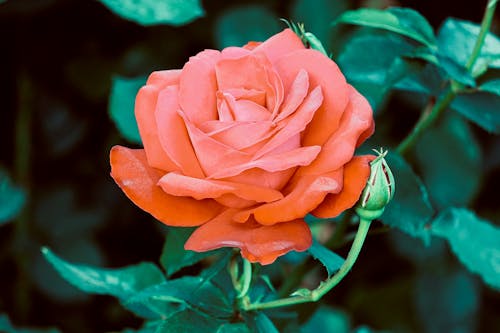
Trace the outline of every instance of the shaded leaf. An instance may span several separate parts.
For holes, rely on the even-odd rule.
[[[233,8],[228,10],[221,15],[216,22],[215,33],[216,44],[219,49],[230,46],[242,46],[251,41],[263,41],[279,31],[281,29],[279,21],[276,15],[263,6],[255,5],[247,5]]]
[[[458,208],[452,208],[440,214],[433,222],[429,231],[434,235],[445,238],[449,243],[452,250],[458,258],[469,270],[478,274],[482,277],[485,282],[495,288],[500,289],[500,229],[486,221],[479,218],[472,212],[466,209]]]
[[[438,56],[440,68],[444,70],[447,75],[452,79],[466,86],[475,87],[476,85],[475,81],[471,74],[467,70],[465,67],[447,56]]]
[[[393,172],[397,186],[397,190],[393,199],[386,208],[384,213],[381,218],[383,223],[396,228],[414,237],[421,237],[425,239],[428,235],[425,227],[433,215],[434,211],[429,201],[427,190],[420,180],[415,174],[408,163],[398,154],[394,152],[390,152],[387,157],[387,162]]]
[[[478,284],[468,273],[461,271],[438,274],[435,270],[427,269],[417,276],[415,291],[415,306],[422,332],[432,333],[451,332],[476,332],[477,316],[480,298]]]
[[[455,97],[451,104],[451,108],[457,111],[466,118],[481,127],[487,131],[492,132],[496,134],[500,134],[500,95],[492,94],[493,93],[478,91],[480,92],[462,93]]]
[[[346,333],[350,333],[350,323],[349,318],[344,312],[327,305],[321,305],[309,319],[301,328],[300,333],[314,333],[325,332]]]
[[[466,65],[471,55],[479,33],[480,26],[471,22],[466,21],[453,18],[448,18],[440,28],[438,34],[438,53],[449,58],[462,66]],[[473,75],[476,76],[485,70],[487,67],[500,68],[500,39],[491,33],[488,33],[478,58],[472,70]]]
[[[216,333],[250,333],[250,331],[247,325],[243,323],[226,323],[222,325],[216,330]]]
[[[166,24],[176,26],[186,24],[204,15],[204,13],[199,0],[164,0],[160,1],[156,0],[99,0],[102,3],[117,15],[123,18],[137,23],[146,26],[162,24]]]
[[[158,309],[158,304],[170,303],[179,304],[184,307],[206,312],[211,315],[218,317],[226,317],[231,315],[232,311],[232,307],[229,301],[219,288],[215,286],[209,281],[200,277],[186,276],[181,278],[167,281],[163,283],[153,286],[133,295],[124,304],[134,309],[140,306],[152,307],[151,305]]]
[[[194,264],[206,257],[214,253],[214,251],[204,252],[197,252],[184,249],[184,244],[193,232],[194,228],[169,228],[160,259],[160,263],[164,268],[168,276],[170,276],[183,268]]]
[[[480,91],[488,92],[493,94],[500,95],[500,79],[495,79],[482,83],[480,87],[479,88]]]
[[[201,314],[195,311],[189,310],[180,311],[170,316],[161,323],[156,330],[155,333],[168,333],[191,332],[200,332],[200,328],[204,332],[209,333],[213,333],[217,332],[220,322],[214,318],[209,317]]]
[[[391,7],[385,10],[374,9],[370,8],[365,8],[344,12],[334,23],[346,23],[375,28],[379,28],[400,34],[410,38],[432,48],[436,45],[436,41],[433,30],[431,26],[424,17],[414,10],[406,8]]]
[[[60,258],[47,248],[42,248],[42,252],[45,257],[59,273],[62,277],[76,287],[88,293],[108,295],[114,296],[122,300],[127,298],[149,286],[163,282],[165,279],[158,267],[151,263],[142,263],[135,265],[117,269],[105,269],[76,264],[72,264],[65,261]]]
[[[25,191],[21,188],[13,184],[12,181],[5,171],[0,169],[0,225],[5,223],[11,221],[19,215],[23,208],[26,202],[26,195]]]
[[[280,333],[276,327],[270,319],[265,313],[258,311],[260,312],[256,312],[248,313],[244,314],[244,317],[247,324],[254,333]]]
[[[345,260],[340,256],[334,252],[324,246],[315,240],[314,240],[311,246],[308,251],[313,257],[320,261],[327,270],[329,276],[336,272],[341,267]]]
[[[135,102],[135,98],[139,89],[146,83],[146,78],[142,77],[134,78],[126,78],[118,76],[114,76],[112,79],[112,84],[109,102],[109,113],[111,118],[114,122],[122,136],[130,142],[140,144],[141,140],[134,112]]]
[[[453,115],[445,118],[435,127],[428,129],[421,137],[415,146],[418,165],[424,182],[427,186],[432,201],[436,208],[441,209],[452,206],[466,206],[474,197],[480,188],[482,177],[482,159],[480,147],[467,122],[457,115]]]

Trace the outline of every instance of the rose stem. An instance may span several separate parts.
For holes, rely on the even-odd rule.
[[[415,126],[410,133],[396,148],[397,152],[403,155],[413,146],[423,131],[433,124],[436,119],[444,112],[456,96],[464,87],[462,84],[453,81],[452,83],[444,94],[438,98],[438,100],[435,104],[429,103],[425,108]],[[465,67],[470,72],[479,56],[486,37],[491,25],[493,16],[498,0],[489,0],[487,4],[481,24],[480,31],[472,52]]]
[[[367,235],[371,222],[370,220],[361,219],[359,225],[358,230],[347,257],[340,269],[331,277],[324,281],[317,289],[310,291],[310,294],[303,296],[294,296],[267,302],[259,303],[243,303],[242,308],[246,311],[267,309],[293,305],[298,304],[317,301],[339,283],[347,274],[353,266],[357,259]]]

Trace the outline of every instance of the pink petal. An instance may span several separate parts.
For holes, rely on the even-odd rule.
[[[196,124],[209,120],[217,119],[216,100],[215,94],[218,89],[215,73],[215,63],[220,57],[219,52],[212,50],[206,50],[193,57],[184,65],[180,78],[179,89],[179,103],[181,108],[192,122]]]
[[[266,156],[260,159],[224,168],[211,174],[208,178],[215,179],[225,178],[237,175],[248,169],[257,168],[270,172],[282,171],[293,167],[307,165],[313,161],[319,153],[322,147],[317,146],[310,146],[308,147],[301,147],[285,152]]]
[[[242,256],[252,262],[258,262],[263,265],[271,264],[280,256],[285,254],[293,250],[298,251],[305,251],[311,246],[312,238],[308,225],[301,219],[299,219],[271,226],[263,226],[257,223],[251,221],[243,224],[231,222],[231,217],[235,210],[227,210],[212,220],[196,229],[185,244],[185,249],[200,252],[204,252],[223,247],[233,247],[240,248]]]
[[[155,115],[158,126],[158,132],[161,145],[168,155],[180,168],[183,174],[199,178],[203,178],[204,174],[200,166],[196,155],[191,144],[189,136],[183,121],[179,116],[177,112],[179,108],[178,101],[178,88],[175,86],[171,86],[164,89],[159,96]]]
[[[282,105],[278,115],[273,121],[278,122],[286,118],[296,111],[299,106],[301,105],[308,93],[309,86],[308,73],[304,70],[300,70],[291,86],[289,91],[283,104]]]

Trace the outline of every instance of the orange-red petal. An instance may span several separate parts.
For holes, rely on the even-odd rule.
[[[159,184],[166,193],[177,196],[189,196],[199,200],[209,198],[218,198],[223,195],[228,194],[233,194],[243,199],[259,202],[271,202],[283,198],[281,192],[270,188],[227,181],[202,179],[194,178],[181,175],[177,173],[168,173],[159,180]]]
[[[252,262],[257,262],[265,265],[270,264],[276,260],[279,256],[283,255],[292,250],[299,251],[305,251],[311,246],[312,238],[310,230],[307,224],[301,219],[296,220],[271,226],[263,226],[253,221],[242,224],[231,221],[234,210],[227,210],[212,220],[196,229],[188,240],[185,245],[185,249],[199,252],[203,252],[223,247],[233,247],[240,248],[242,256]]]
[[[269,60],[274,63],[275,61],[279,59],[283,56],[291,52],[298,50],[305,49],[305,47],[300,39],[291,29],[286,29],[281,32],[274,35],[265,41],[255,47],[249,46],[247,44],[246,48],[252,48],[252,52],[264,52]]]
[[[140,134],[144,148],[145,149],[149,165],[158,169],[169,171],[179,170],[180,168],[168,155],[163,149],[158,136],[158,129],[154,113],[157,103],[159,89],[152,85],[141,87],[136,97],[135,108],[135,114]],[[159,75],[156,72],[149,76],[154,78],[156,82]],[[154,84],[160,84],[158,81]]]
[[[348,85],[350,100],[343,115],[338,128],[322,147],[322,151],[318,156],[310,165],[300,168],[294,176],[299,177],[306,174],[322,174],[340,168],[352,158],[357,144],[369,134],[371,134],[374,125],[372,110],[367,100],[352,87]]]
[[[263,225],[272,225],[303,217],[318,206],[324,199],[328,193],[338,193],[342,188],[343,174],[342,169],[341,169],[319,176],[308,176],[300,178],[295,184],[290,184],[292,190],[282,199],[274,202],[261,205],[255,208],[241,211],[235,214],[234,220],[238,222],[245,222],[253,215],[256,221]]]
[[[355,156],[344,168],[344,178],[342,192],[335,194],[328,194],[325,199],[312,213],[314,215],[321,218],[332,218],[337,216],[344,211],[354,206],[358,200],[365,186],[370,174],[370,167],[369,163],[376,157],[371,155],[366,155],[362,156]]]
[[[304,145],[323,145],[330,136],[337,128],[340,120],[348,101],[348,94],[347,85],[344,77],[337,65],[329,58],[316,50],[308,49],[291,52],[282,57],[276,62],[275,66],[282,80],[286,91],[289,91],[296,77],[300,70],[305,70],[309,76],[309,83],[310,87],[321,86],[323,95],[323,102],[321,106],[316,112],[314,118],[308,126],[304,133],[303,142]]]
[[[214,200],[196,200],[192,198],[173,196],[165,193],[157,183],[164,173],[149,166],[144,149],[131,149],[120,146],[114,146],[110,153],[111,175],[130,200],[139,207],[167,225],[176,226],[195,226],[200,225],[210,220],[220,212],[221,208]]]

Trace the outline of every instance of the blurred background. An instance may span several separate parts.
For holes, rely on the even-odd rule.
[[[480,23],[486,1],[416,1],[374,0],[362,1],[332,0],[202,1],[205,15],[186,25],[175,27],[166,25],[145,27],[120,18],[98,1],[80,0],[0,0],[0,84],[1,117],[0,126],[0,199],[9,202],[10,208],[0,206],[3,219],[0,223],[0,314],[6,314],[15,326],[54,327],[63,332],[104,332],[140,327],[141,321],[125,310],[111,297],[86,295],[64,282],[41,256],[39,247],[48,246],[67,260],[105,267],[119,267],[143,261],[157,261],[164,241],[165,228],[128,201],[109,176],[108,150],[115,144],[133,145],[121,137],[108,111],[111,102],[132,106],[134,93],[153,70],[181,68],[190,56],[204,49],[244,44],[248,40],[262,40],[286,27],[279,17],[301,22],[322,40],[335,59],[342,54],[354,31],[351,26],[331,27],[330,23],[345,10],[363,7],[384,8],[390,5],[410,7],[420,12],[436,29],[449,16]],[[445,244],[435,241],[427,248],[419,241],[392,231],[369,239],[354,272],[327,299],[327,303],[344,311],[353,325],[368,325],[374,329],[398,332],[500,332],[500,295],[463,268],[449,252]],[[481,156],[481,180],[469,205],[492,221],[500,221],[498,202],[500,183],[500,140],[471,126]],[[395,93],[380,101],[369,100],[376,105],[379,128],[385,133],[386,145],[395,144],[406,134],[418,116],[419,104]],[[113,86],[126,85],[131,93],[126,96],[113,95]],[[498,13],[492,29],[498,33]]]

